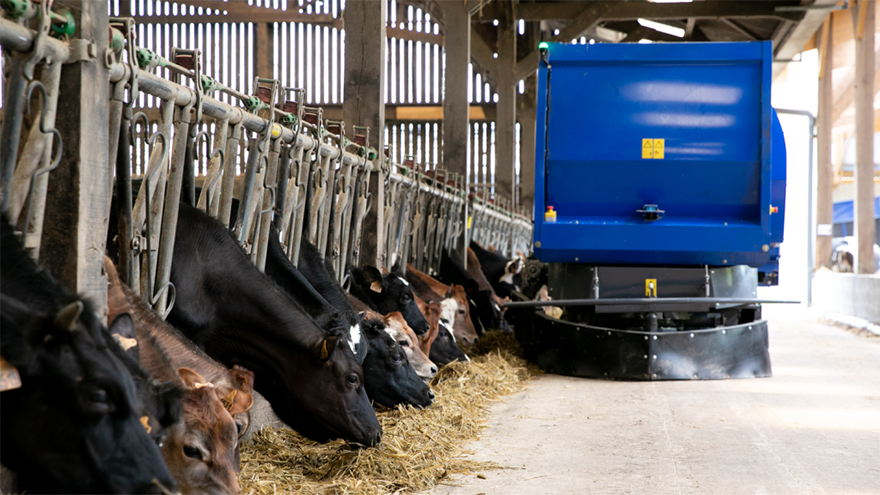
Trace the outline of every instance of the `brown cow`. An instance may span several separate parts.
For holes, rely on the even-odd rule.
[[[384,323],[385,327],[385,332],[393,338],[403,349],[406,354],[410,364],[413,368],[419,377],[427,380],[433,378],[438,371],[436,366],[420,348],[418,336],[415,333],[408,325],[400,312],[394,312],[390,313],[384,317],[375,313],[367,312],[367,319],[373,318],[378,319]]]
[[[160,450],[169,469],[184,493],[240,493],[237,474],[239,470],[238,443],[249,422],[249,409],[253,403],[253,373],[239,368],[228,370],[207,356],[175,329],[163,321],[145,306],[120,280],[112,262],[106,258],[105,265],[109,278],[108,301],[111,319],[122,313],[130,313],[135,324],[137,336],[114,336],[125,349],[134,347],[141,363],[156,379],[173,380],[183,384],[184,392],[184,420],[169,428],[167,437]]]
[[[415,300],[425,318],[429,323],[429,330],[427,334],[431,337],[427,343],[428,351],[428,355],[433,362],[439,365],[444,365],[456,361],[466,362],[470,360],[467,356],[457,344],[452,328],[441,319],[442,313],[442,307],[440,303],[434,302],[427,303],[414,295]]]
[[[425,334],[419,337],[419,346],[425,355],[430,355],[431,344],[436,340],[439,331],[440,316],[442,309],[439,303],[427,303],[418,296],[414,294],[416,302],[429,324],[429,331]]]
[[[477,341],[478,335],[471,319],[470,310],[465,289],[459,285],[452,285],[448,286],[408,264],[406,277],[415,293],[424,300],[430,302],[438,302],[442,305],[441,320],[452,326],[453,332],[457,340],[466,346],[472,345]]]

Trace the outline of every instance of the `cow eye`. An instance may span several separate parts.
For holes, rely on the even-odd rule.
[[[108,397],[106,391],[102,390],[94,390],[90,392],[88,397],[91,402],[97,405],[106,405],[108,402]]]
[[[406,347],[410,344],[405,340],[400,340],[402,341],[398,341],[398,344],[402,347]]]
[[[357,385],[358,381],[358,377],[356,374],[352,374],[347,377],[347,379],[348,383],[352,385]]]
[[[242,431],[243,427],[244,426],[240,423],[236,422],[235,424],[236,426],[237,434],[240,435]]]
[[[395,354],[393,355],[392,356],[392,361],[394,364],[398,364],[402,362],[402,356],[401,358],[400,354]]]
[[[201,450],[196,447],[185,445],[183,449],[185,455],[188,457],[200,460],[202,460]]]
[[[458,312],[458,314],[463,315],[467,314],[465,313],[467,312],[463,309],[459,309]]]

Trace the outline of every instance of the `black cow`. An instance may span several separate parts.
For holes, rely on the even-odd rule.
[[[351,266],[347,267],[351,278],[350,292],[357,298],[366,303],[375,311],[381,314],[386,314],[397,311],[401,312],[405,320],[417,335],[422,335],[429,331],[429,325],[414,300],[412,291],[404,276],[399,264],[395,264],[390,273],[383,275],[379,269],[374,266],[366,265],[361,269]]]
[[[164,463],[154,440],[145,430],[154,427],[159,431],[180,418],[180,389],[160,387],[150,380],[141,389],[153,392],[152,404],[139,404],[140,393],[128,369],[139,368],[114,341],[99,320],[90,302],[69,292],[27,256],[8,224],[0,220],[0,268],[0,352],[5,361],[2,378],[3,388],[0,415],[3,419],[0,431],[0,462],[18,474],[18,489],[33,493],[163,493],[163,489],[176,490],[177,486]],[[113,326],[132,325],[130,317],[116,319]],[[20,376],[20,387],[15,388],[10,382],[13,374]],[[154,411],[154,416],[145,415],[146,410]]]
[[[476,330],[479,335],[491,329],[501,329],[510,330],[509,326],[504,319],[500,308],[493,298],[492,290],[480,289],[476,281],[469,276],[457,254],[450,253],[444,248],[441,255],[441,261],[438,279],[445,283],[463,285],[468,296],[471,316]]]
[[[434,394],[409,364],[406,354],[397,342],[384,332],[384,323],[376,320],[358,317],[356,327],[351,327],[352,344],[359,345],[361,338],[366,341],[366,353],[357,352],[364,371],[364,382],[368,397],[375,402],[387,407],[395,407],[400,404],[410,404],[424,408],[433,402]],[[325,263],[316,247],[303,238],[301,242],[299,270],[290,263],[279,242],[277,231],[272,227],[267,253],[266,273],[282,287],[297,299],[304,293],[308,293],[307,299],[316,310],[324,312],[337,311],[342,315],[357,315],[348,300],[344,291],[336,281],[329,263]],[[317,297],[331,308],[322,307],[313,294],[309,293],[309,289],[318,293]],[[297,276],[304,277],[307,287],[300,287]]]
[[[381,429],[365,391],[363,369],[347,344],[348,329],[323,330],[306,311],[251,263],[236,241],[221,223],[190,206],[181,203],[176,234],[171,278],[178,298],[167,320],[227,367],[238,365],[254,372],[257,389],[269,401],[280,418],[305,436],[320,441],[341,438],[364,445],[377,445],[381,438]]]
[[[481,269],[492,286],[496,294],[502,298],[509,297],[512,291],[520,289],[522,278],[522,272],[524,265],[523,261],[518,257],[511,259],[507,259],[495,252],[490,251],[484,248],[474,241],[471,241],[470,246],[479,261]]]

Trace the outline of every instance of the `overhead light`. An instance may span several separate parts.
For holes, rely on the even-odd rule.
[[[693,1],[694,0],[649,0],[649,2],[658,3],[689,3]]]
[[[681,38],[684,37],[685,31],[684,29],[661,23],[645,19],[639,18],[638,23],[642,26],[650,28],[660,32]]]
[[[642,39],[637,43],[642,44],[646,44],[653,43],[653,41],[648,39]]]

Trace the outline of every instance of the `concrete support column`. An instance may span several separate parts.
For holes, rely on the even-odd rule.
[[[381,267],[385,264],[384,243],[380,242],[384,237],[384,175],[378,166],[384,156],[383,150],[385,118],[384,95],[384,79],[386,30],[386,2],[367,0],[347,0],[345,12],[345,61],[343,111],[343,119],[347,125],[349,135],[353,135],[353,125],[370,126],[370,144],[380,152],[370,179],[370,191],[372,195],[372,206],[366,217],[363,231],[360,260],[362,264],[370,264]]]
[[[873,206],[874,149],[873,145],[874,127],[874,44],[875,4],[874,0],[859,0],[852,8],[856,49],[854,99],[856,113],[855,118],[856,165],[855,172],[854,226],[857,248],[854,263],[854,272],[870,274],[875,272],[873,249],[875,234],[875,228]]]
[[[55,127],[61,132],[64,150],[59,167],[49,175],[46,208],[46,223],[40,250],[40,259],[53,275],[71,290],[89,296],[99,314],[106,318],[107,310],[107,281],[104,272],[104,256],[109,216],[111,182],[115,165],[108,162],[109,118],[109,98],[95,98],[95,95],[109,95],[109,73],[100,55],[96,59],[64,65],[61,72],[61,95],[59,99]],[[108,3],[94,0],[56,0],[54,8],[64,7],[73,13],[76,23],[75,37],[95,43],[99,55],[109,47]]]
[[[450,171],[467,176],[467,166],[469,123],[469,103],[467,98],[468,84],[468,69],[470,61],[471,17],[466,1],[439,2],[443,10],[445,66],[443,100],[443,167]]]
[[[831,155],[832,131],[832,112],[834,101],[831,75],[833,66],[833,33],[832,16],[828,16],[817,37],[820,48],[820,66],[818,90],[817,139],[817,222],[816,259],[815,265],[817,269],[823,267],[830,268],[832,247],[831,236],[833,209],[832,199],[833,185],[833,169]]]
[[[513,11],[515,3],[504,3],[505,17],[499,20],[498,33],[498,72],[496,76],[498,98],[495,131],[495,147],[496,153],[495,170],[496,194],[514,201],[515,173],[516,139],[515,135],[517,83],[514,74],[516,66],[516,21]]]

